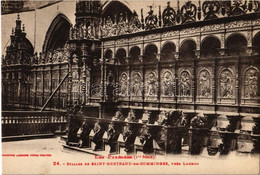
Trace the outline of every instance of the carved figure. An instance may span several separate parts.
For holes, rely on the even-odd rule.
[[[199,76],[199,95],[203,97],[209,97],[211,95],[210,92],[210,82],[209,75],[208,71],[204,70],[202,71],[201,72]]]
[[[165,117],[166,116],[164,120],[162,121],[162,125],[170,126],[174,126],[178,127],[182,126],[186,126],[187,122],[187,117],[182,111],[176,110],[178,111],[170,111],[165,113]]]
[[[120,13],[119,20],[117,26],[117,35],[121,35],[127,33],[128,32],[127,29],[126,22],[124,20],[123,15],[124,14]]]
[[[167,6],[165,10],[163,12],[163,26],[166,27],[171,26],[175,24],[176,13],[174,9],[171,7],[170,6],[170,2],[167,2]]]
[[[158,117],[158,120],[157,121],[160,126],[162,123],[166,118],[166,111],[161,111]]]
[[[186,23],[195,22],[196,20],[196,14],[197,10],[196,5],[195,6],[192,2],[191,4],[191,1],[189,1],[184,4],[186,5],[183,5],[181,9],[182,19],[182,23]]]
[[[249,68],[251,69],[247,70],[245,77],[245,82],[246,98],[256,98],[258,95],[258,71],[256,69],[252,68]]]
[[[120,80],[121,86],[120,95],[123,96],[128,95],[127,91],[128,93],[128,83],[127,76],[124,72],[121,77],[121,82]]]
[[[124,119],[124,117],[121,111],[121,109],[119,109],[116,113],[114,117],[111,119],[114,121],[123,121]]]
[[[130,154],[134,153],[134,143],[136,136],[131,130],[131,129],[130,125],[127,124],[124,129],[124,133],[123,136],[125,143],[125,151],[128,153],[126,154]]]
[[[221,80],[220,80],[221,82],[221,96],[227,98],[231,98],[233,95],[232,79],[232,73],[228,70],[223,71],[221,74],[221,78],[220,76]]]
[[[116,132],[115,127],[112,123],[110,124],[109,124],[107,133],[108,135],[108,143],[110,147],[110,152],[108,153],[112,154],[116,154],[118,151],[117,146],[117,142],[119,135],[119,134],[120,133]]]
[[[147,81],[148,87],[147,94],[148,96],[152,96],[156,94],[156,82],[154,73],[149,73],[148,76],[148,80]]]
[[[105,130],[101,128],[103,127],[101,127],[99,122],[96,122],[94,127],[94,131],[93,142],[95,143],[95,147],[93,151],[100,151],[102,150],[103,142],[103,138],[102,140],[105,131],[103,131]]]
[[[128,114],[127,118],[124,120],[127,122],[134,122],[136,118],[135,115],[134,111],[135,110],[131,109]]]
[[[82,131],[80,135],[80,139],[82,142],[80,145],[80,147],[84,148],[85,147],[90,147],[90,144],[89,135],[92,129],[88,122],[86,120],[81,127],[82,129]]]
[[[145,110],[145,113],[144,111],[141,121],[142,119],[142,123],[149,123],[150,117],[150,112],[147,110]]]
[[[157,16],[153,14],[152,6],[150,6],[150,11],[148,12],[148,16],[145,18],[146,30],[150,30],[156,28],[157,28],[157,20],[158,22]]]
[[[200,113],[198,114],[194,117],[191,119],[191,126],[194,128],[203,128],[207,126],[207,119],[204,115],[203,113]]]
[[[166,71],[168,72],[165,72],[163,78],[164,78],[163,83],[163,95],[168,96],[172,96],[173,94],[173,83],[172,85],[173,78],[170,72]]]
[[[129,32],[131,33],[135,32],[140,31],[141,27],[141,23],[139,19],[138,20],[138,16],[136,12],[137,11],[133,11],[132,17],[129,23]]]
[[[220,3],[217,1],[204,1],[202,5],[202,9],[205,16],[204,20],[205,18],[205,20],[212,19],[217,19],[216,13],[219,11],[220,7]]]
[[[190,78],[189,73],[185,71],[184,73],[183,71],[180,77],[181,81],[180,79],[181,82],[180,83],[180,95],[183,96],[190,96],[191,94]]]
[[[132,91],[134,96],[138,96],[141,95],[140,89],[141,79],[140,75],[138,73],[134,74],[133,82],[134,80],[133,84],[133,88],[132,89],[134,90]]]

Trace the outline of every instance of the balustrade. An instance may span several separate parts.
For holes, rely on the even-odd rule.
[[[17,111],[7,112],[3,111],[2,114],[2,136],[11,136],[26,135],[45,134],[54,133],[57,131],[63,132],[66,130],[67,120],[66,113],[60,112],[41,112],[21,111]]]

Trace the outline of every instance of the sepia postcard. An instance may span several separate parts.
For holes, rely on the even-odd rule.
[[[260,0],[176,0],[172,1],[160,0],[48,0],[44,1],[32,0],[1,0],[1,91],[2,174],[260,174],[260,17]]]

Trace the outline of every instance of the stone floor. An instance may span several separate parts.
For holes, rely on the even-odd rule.
[[[199,156],[193,156],[189,155],[184,151],[182,154],[178,155],[167,156],[159,155],[155,157],[145,157],[140,153],[130,159],[126,159],[115,155],[115,156],[107,157],[108,153],[103,152],[100,157],[96,157],[93,155],[62,148],[63,140],[62,142],[59,136],[55,138],[40,139],[20,141],[4,142],[2,144],[2,173],[5,174],[156,174],[226,174],[259,174],[259,155],[239,154],[236,152],[232,152],[227,156],[221,156],[217,155],[213,157],[207,155],[206,150]]]

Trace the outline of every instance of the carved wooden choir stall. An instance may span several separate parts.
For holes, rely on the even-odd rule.
[[[11,45],[7,47],[6,56],[2,59],[3,107],[7,109],[10,105],[23,106],[35,109],[67,109],[69,123],[67,145],[71,147],[91,148],[95,151],[105,150],[113,154],[136,154],[141,151],[146,154],[175,154],[186,153],[194,155],[204,154],[205,150],[209,156],[226,155],[233,151],[240,153],[260,153],[260,135],[259,131],[260,119],[260,72],[260,2],[255,0],[233,1],[177,1],[175,6],[169,2],[164,5],[144,7],[148,11],[146,15],[143,8],[139,13],[131,10],[118,1],[112,1],[105,9],[100,1],[76,1],[75,25],[68,25],[64,20],[63,16],[59,16],[55,19],[56,23],[60,22],[67,31],[67,39],[63,44],[63,49],[56,45],[54,34],[48,33],[42,54],[33,53],[32,46],[28,42],[18,17],[15,30],[11,36]]]

